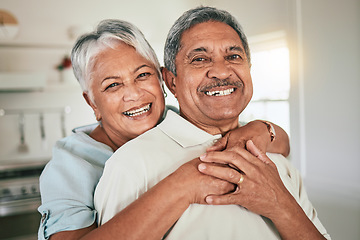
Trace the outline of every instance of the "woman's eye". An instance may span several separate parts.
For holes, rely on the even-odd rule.
[[[144,79],[151,75],[152,74],[148,72],[144,72],[144,73],[139,74],[137,78],[140,79]]]
[[[105,90],[107,90],[114,87],[119,85],[119,83],[115,83],[117,82],[113,83],[106,87]]]

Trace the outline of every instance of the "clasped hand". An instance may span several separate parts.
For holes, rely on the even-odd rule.
[[[223,205],[234,204],[242,206],[251,211],[258,214],[272,219],[277,217],[277,215],[281,214],[286,206],[294,200],[284,185],[280,177],[275,164],[261,151],[257,148],[251,140],[246,142],[246,150],[243,146],[235,145],[222,151],[213,151],[214,148],[201,156],[200,159],[203,162],[198,165],[198,170],[202,173],[228,182],[234,184],[235,190],[222,195],[208,195],[205,199],[206,203],[216,205]]]

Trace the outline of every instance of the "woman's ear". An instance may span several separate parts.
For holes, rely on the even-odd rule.
[[[100,121],[102,119],[101,115],[96,106],[90,98],[89,94],[87,92],[83,92],[83,96],[88,105],[93,109],[94,113],[95,116],[97,121]]]
[[[173,73],[166,68],[164,67],[162,67],[161,70],[163,79],[167,87],[172,93],[175,97],[176,99],[176,78]]]

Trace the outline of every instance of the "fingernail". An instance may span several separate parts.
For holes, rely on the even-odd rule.
[[[204,160],[205,159],[207,154],[205,153],[200,156],[200,160]]]
[[[206,197],[205,201],[209,204],[212,204],[213,202],[213,198],[211,196],[207,196],[209,197]]]
[[[199,163],[198,168],[200,171],[202,170],[205,170],[206,169],[206,165],[204,164],[200,164]]]

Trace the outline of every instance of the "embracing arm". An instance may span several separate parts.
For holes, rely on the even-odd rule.
[[[247,140],[252,140],[254,143],[261,151],[266,152],[277,153],[281,154],[285,157],[289,156],[290,151],[290,147],[289,138],[286,132],[280,127],[273,123],[262,121],[264,120],[257,120],[249,122],[245,125],[233,130],[229,132],[212,147],[207,150],[211,151],[218,150],[222,150],[226,148],[230,148],[236,145],[244,147]],[[269,124],[273,126],[276,137],[271,138],[271,127],[269,128]]]
[[[234,189],[233,184],[227,182],[201,173],[197,170],[200,162],[198,158],[184,164],[178,169],[145,193],[139,198],[113,217],[113,218],[100,227],[96,228],[95,224],[88,228],[73,231],[61,232],[53,235],[50,240],[65,239],[150,239],[161,239],[167,231],[177,220],[188,207],[192,203],[196,203],[205,204],[205,197],[209,194],[221,195],[229,192]]]
[[[290,151],[290,144],[288,135],[282,128],[277,125],[273,123],[269,123],[274,127],[274,129],[276,136],[273,141],[269,144],[267,149],[266,152],[277,153],[279,153],[286,157],[289,155]]]

